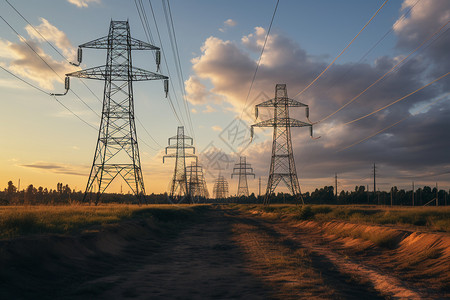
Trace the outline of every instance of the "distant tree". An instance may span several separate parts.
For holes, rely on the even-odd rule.
[[[36,194],[37,194],[37,189],[32,185],[34,184],[30,184],[26,189],[25,194],[25,202],[29,204],[32,204],[30,203],[34,202]]]
[[[7,193],[10,197],[11,196],[15,193],[16,193],[17,189],[14,185],[12,181],[9,181],[8,184],[7,189]]]

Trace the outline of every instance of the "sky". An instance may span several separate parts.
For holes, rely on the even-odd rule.
[[[178,72],[164,12],[168,1],[70,0],[4,1],[0,3],[0,66],[43,91],[32,88],[0,68],[0,137],[2,144],[0,155],[0,189],[11,180],[22,189],[29,185],[55,188],[58,181],[78,190],[85,190],[97,140],[103,96],[103,82],[91,80],[71,80],[71,93],[56,99],[45,93],[60,93],[64,91],[64,74],[79,70],[67,62],[76,60],[77,45],[108,35],[110,20],[128,20],[133,38],[149,41],[140,17],[145,15],[136,7],[143,7],[153,43],[162,49],[167,66],[163,61],[161,72],[171,79],[170,98],[181,121],[179,122],[164,94],[162,82],[151,81],[134,83],[134,98],[144,183],[148,194],[167,192],[175,163],[169,159],[163,164],[162,159],[168,138],[176,135],[178,126],[185,126],[186,134],[192,137],[211,194],[214,180],[220,173],[228,178],[231,195],[237,192],[237,179],[229,178],[234,164],[244,155],[255,170],[256,179],[248,178],[250,192],[258,193],[258,177],[262,178],[264,192],[269,172],[273,130],[257,128],[251,144],[249,126],[255,123],[254,105],[274,97],[275,84],[286,83],[289,96],[310,106],[310,121],[315,122],[314,135],[320,139],[311,139],[306,128],[292,128],[293,151],[302,192],[334,184],[335,173],[338,177],[338,190],[352,190],[358,185],[373,187],[373,164],[376,163],[377,189],[386,191],[393,185],[409,190],[413,181],[418,186],[438,184],[441,189],[450,190],[450,104],[449,97],[450,37],[449,33],[450,5],[448,0],[389,0],[340,57],[333,61],[386,1],[280,0],[252,88],[250,87],[277,1],[189,1],[173,0],[169,1],[181,68]],[[84,49],[81,69],[105,64],[105,50]],[[152,51],[133,51],[133,65],[155,72],[156,68]],[[306,122],[304,109],[293,108],[290,113],[293,118]],[[122,184],[124,192],[130,190],[118,180],[107,191],[118,192]],[[271,111],[261,109],[258,122],[270,117]],[[391,104],[396,103],[360,120],[345,124]],[[33,27],[53,45],[48,45]],[[29,25],[13,7],[34,26]],[[155,22],[161,37],[159,41]],[[328,70],[318,77],[334,61]],[[313,81],[312,85],[301,93]]]

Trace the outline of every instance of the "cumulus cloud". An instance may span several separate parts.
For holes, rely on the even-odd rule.
[[[428,49],[409,59],[398,69],[366,92],[356,101],[329,119],[315,126],[315,133],[323,137],[318,140],[309,140],[307,130],[300,128],[292,129],[293,142],[299,176],[314,179],[331,178],[335,172],[345,172],[359,177],[365,172],[370,174],[370,167],[373,162],[383,163],[386,176],[393,176],[408,172],[442,167],[450,164],[444,150],[450,148],[450,141],[446,127],[449,119],[444,116],[450,109],[450,103],[444,101],[431,107],[427,113],[415,115],[384,133],[345,151],[339,150],[389,125],[410,114],[410,110],[420,103],[428,103],[450,89],[450,79],[444,79],[382,112],[345,127],[345,122],[361,116],[385,105],[413,91],[436,78],[434,74],[442,75],[439,70],[450,63],[448,56],[450,41],[442,37]],[[216,104],[231,105],[238,116],[245,105],[252,108],[261,101],[255,100],[261,93],[273,97],[276,83],[286,83],[290,98],[306,86],[327,66],[326,62],[308,53],[296,42],[280,33],[271,33],[267,43],[250,97],[246,98],[257,61],[257,56],[264,42],[266,31],[260,27],[255,27],[254,31],[242,37],[241,41],[229,41],[212,36],[206,39],[201,49],[201,54],[192,60],[197,85],[202,87],[201,94],[207,95],[200,104],[211,103],[212,94],[224,98]],[[417,46],[412,40],[421,41],[421,36],[435,31],[444,19],[448,20],[447,12],[450,5],[448,1],[437,1],[439,10],[424,6],[435,6],[424,0],[425,4],[415,7],[404,23],[398,23],[395,30],[398,40],[397,50],[402,54],[395,56],[383,56],[370,63],[337,63],[298,99],[311,107],[311,120],[320,120],[336,110],[378,79]],[[267,171],[270,160],[271,142],[253,143],[246,151],[255,169]],[[305,122],[304,109],[292,109],[291,116]],[[429,50],[436,54],[447,53],[440,56],[440,64],[430,64]],[[428,28],[418,30],[417,35],[413,34],[415,26],[424,26]],[[403,3],[404,8],[415,2],[407,0]]]
[[[14,73],[20,76],[31,80],[38,83],[41,88],[48,89],[54,89],[54,82],[63,82],[64,74],[78,69],[70,65],[64,60],[59,61],[45,53],[40,44],[44,40],[28,25],[26,29],[29,35],[33,39],[25,41],[30,45],[32,49],[23,42],[16,43],[6,40],[0,39],[0,57],[6,61],[3,66],[7,68]],[[54,43],[66,56],[72,56],[76,49],[73,47],[65,34],[47,21],[48,20],[41,18],[41,24],[36,27],[42,34],[45,38]],[[56,75],[55,72],[61,76]]]
[[[82,8],[86,8],[91,3],[99,3],[102,1],[100,0],[66,0],[70,3],[77,6],[77,7]]]
[[[44,42],[44,38],[53,44],[62,51],[63,55],[69,59],[70,61],[75,59],[76,52],[74,47],[69,40],[65,33],[50,23],[44,18],[40,18],[41,24],[35,27],[37,31],[32,28],[32,26],[28,25],[25,28],[29,36],[34,39],[40,42]]]
[[[190,76],[188,80],[185,81],[185,87],[187,100],[194,105],[202,105],[206,103],[215,102],[220,102],[222,98],[213,93],[208,90],[204,84],[200,81],[198,77],[194,76]]]
[[[231,19],[227,19],[225,22],[224,20],[223,27],[219,29],[219,31],[224,32],[225,32],[227,28],[236,26],[237,24],[237,22]]]

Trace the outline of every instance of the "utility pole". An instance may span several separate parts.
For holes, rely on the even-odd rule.
[[[367,197],[367,203],[370,204],[369,188],[369,185],[367,185],[367,191],[366,189]]]
[[[160,49],[148,43],[132,38],[128,21],[111,21],[108,35],[79,46],[76,66],[80,65],[82,58],[82,48],[107,49],[106,65],[86,69],[67,74],[65,84],[66,92],[57,96],[68,94],[69,86],[69,77],[87,78],[104,81],[104,88],[103,107],[96,148],[92,165],[83,200],[91,202],[94,183],[98,184],[98,189],[95,199],[95,204],[97,205],[103,193],[115,178],[122,178],[128,185],[141,204],[145,197],[145,191],[140,159],[137,134],[136,134],[133,86],[133,81],[164,80],[164,87],[167,96],[168,88],[168,77],[132,66],[132,50],[152,50],[157,51],[157,66],[159,65]]]
[[[173,175],[169,194],[171,199],[175,200],[177,197],[178,202],[189,194],[188,191],[188,185],[186,171],[186,158],[193,158],[198,159],[195,155],[195,148],[193,145],[193,140],[191,137],[184,135],[184,126],[178,126],[177,131],[177,135],[168,139],[168,145],[165,149],[165,154],[167,154],[163,156],[163,164],[166,158],[175,158],[175,166]],[[186,153],[186,149],[192,149],[193,153],[194,154]],[[175,150],[175,153],[168,154],[168,150]],[[189,144],[185,141],[190,141],[190,144]],[[190,201],[188,198],[188,202]]]
[[[390,197],[390,201],[391,201],[390,205],[392,208],[393,204],[393,189],[391,186]]]
[[[259,192],[258,196],[261,196],[261,175],[259,178]]]
[[[412,206],[415,206],[414,199],[415,191],[414,180],[412,183]]]
[[[373,174],[374,178],[373,176],[374,188],[374,200],[376,197],[376,166],[374,162],[373,167]],[[378,204],[379,206],[379,197],[377,202]]]
[[[436,181],[436,206],[438,206],[438,184]]]
[[[19,194],[20,190],[20,179],[19,177],[18,183],[18,187],[17,191]]]
[[[335,173],[335,197],[337,202],[338,194],[337,188],[338,186],[337,173]]]
[[[303,202],[293,155],[291,135],[291,127],[310,127],[312,137],[312,128],[313,124],[309,121],[309,106],[293,99],[288,98],[286,84],[276,84],[275,91],[275,98],[265,101],[255,106],[255,115],[258,119],[258,107],[274,107],[274,117],[270,119],[251,125],[252,138],[254,127],[274,127],[273,135],[272,154],[269,175],[264,204],[268,205],[271,196],[274,192],[280,182],[283,181],[294,197],[301,198],[302,203]],[[306,116],[308,123],[299,121],[289,117],[289,107],[306,107]]]
[[[239,197],[243,196],[248,197],[249,195],[247,179],[247,176],[251,175],[255,177],[255,173],[254,175],[253,170],[251,167],[251,165],[246,162],[246,157],[240,157],[240,162],[235,164],[234,168],[233,169],[233,174],[232,172],[231,177],[232,179],[234,174],[239,176],[239,180],[237,193],[237,197]]]

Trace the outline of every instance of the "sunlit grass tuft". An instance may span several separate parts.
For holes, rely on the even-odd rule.
[[[194,211],[205,209],[205,207],[196,206],[188,207],[184,206],[180,207],[165,205],[140,206],[134,205],[103,205],[101,206],[9,206],[0,207],[0,238],[2,239],[34,234],[55,233],[61,234],[78,232],[93,226],[109,224],[131,219],[140,219],[151,218],[157,221],[182,221],[188,219]]]
[[[270,206],[246,205],[238,207],[243,210],[247,210],[278,214],[282,216],[291,216],[295,219],[300,220],[312,220],[323,221],[342,220],[356,223],[404,225],[417,226],[425,227],[434,230],[450,232],[450,207],[397,207],[391,208],[370,206],[342,205],[309,205],[305,206],[291,205],[272,205]]]

